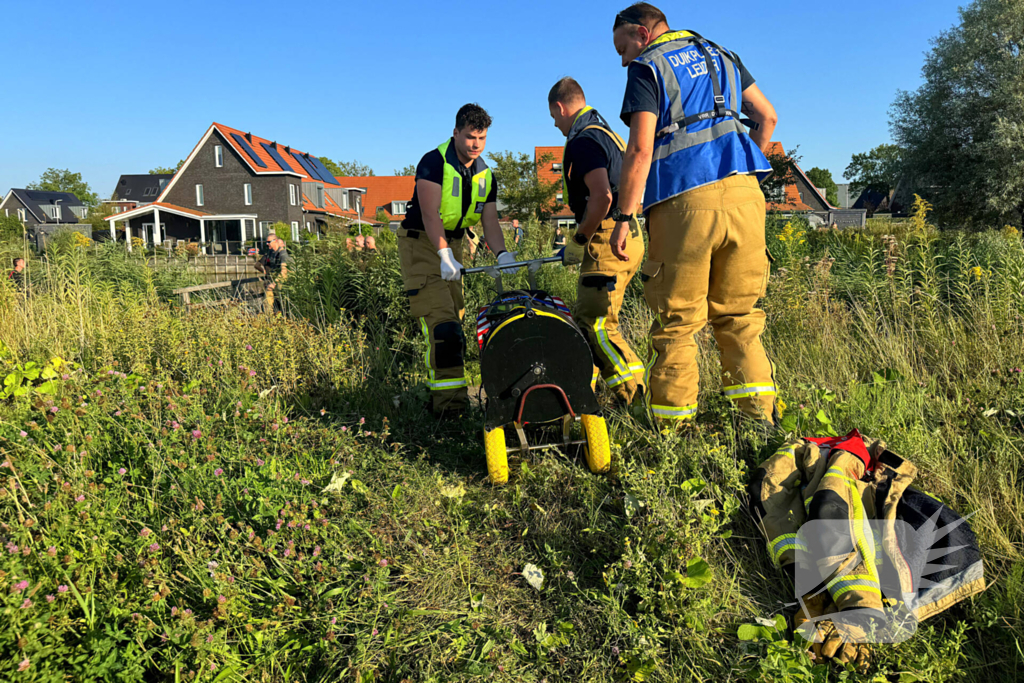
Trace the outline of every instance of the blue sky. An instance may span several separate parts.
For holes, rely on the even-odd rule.
[[[616,121],[626,77],[611,44],[611,22],[625,1],[481,3],[306,1],[301,3],[204,1],[130,3],[44,2],[10,2],[4,12],[5,32],[0,44],[4,101],[0,122],[0,191],[28,184],[50,166],[78,170],[101,196],[109,196],[120,173],[140,173],[184,159],[213,120],[337,160],[360,160],[383,176],[414,162],[449,135],[458,106],[474,100],[488,109],[494,120],[487,149],[532,152],[534,145],[559,145],[564,141],[547,116],[546,92],[556,79],[569,74],[581,82],[592,104]],[[691,28],[739,54],[781,116],[776,136],[789,149],[799,144],[803,167],[824,166],[839,180],[852,155],[889,140],[887,110],[898,89],[916,89],[929,39],[958,22],[956,0],[864,0],[854,3],[778,1],[663,3],[673,28]]]

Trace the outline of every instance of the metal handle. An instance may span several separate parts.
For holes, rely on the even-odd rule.
[[[463,268],[461,271],[462,276],[481,273],[489,271],[493,269],[500,270],[511,270],[529,266],[535,263],[539,265],[547,263],[562,262],[561,256],[553,256],[533,260],[516,262],[503,265],[486,266],[467,269]]]

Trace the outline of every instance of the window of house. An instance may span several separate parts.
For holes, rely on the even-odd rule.
[[[289,184],[289,195],[290,205],[294,206],[296,205],[297,197],[296,186],[292,184]]]
[[[556,195],[556,200],[559,202],[563,202],[563,194],[562,192],[558,192]]]
[[[214,149],[215,161],[215,166],[218,168],[223,167],[223,147],[220,145],[215,145]]]
[[[196,202],[197,206],[204,206],[204,193],[202,184],[196,184]]]
[[[253,201],[252,185],[249,182],[244,185],[244,201],[245,205],[252,205]]]
[[[311,223],[308,221],[306,221],[306,228],[307,232],[310,232],[311,230]]]
[[[300,238],[299,229],[299,224],[296,220],[291,223],[292,231],[292,239],[297,242]]]
[[[396,201],[391,203],[391,215],[405,215],[407,211],[406,206],[407,202]]]
[[[260,221],[259,224],[260,233],[260,237],[262,238],[269,234],[272,230],[272,221]]]
[[[88,211],[86,207],[83,206],[71,207],[72,212],[80,219],[84,219],[88,216]]]
[[[55,204],[46,207],[47,213],[50,218],[54,219],[58,219],[61,215],[60,210],[60,204]]]
[[[785,186],[779,185],[770,188],[765,194],[768,201],[776,203],[785,203],[786,199]]]
[[[319,209],[324,207],[324,187],[321,185],[316,185],[316,205]]]
[[[552,172],[557,173],[562,173],[563,168],[563,164],[561,163],[553,163],[552,166]]]
[[[25,222],[26,220],[26,210],[22,208],[18,208],[20,209],[17,209],[17,215],[20,221]]]
[[[349,210],[349,199],[348,192],[344,192],[342,195],[342,199],[341,210]]]
[[[130,195],[131,193],[131,188],[126,188],[124,191],[123,195],[126,196]]]

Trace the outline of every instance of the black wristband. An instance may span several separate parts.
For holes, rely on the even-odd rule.
[[[500,257],[502,254],[507,253],[507,250],[503,249],[496,254],[495,257],[496,258]]]
[[[577,244],[582,246],[588,244],[589,240],[582,232],[578,231],[573,235],[573,241]]]

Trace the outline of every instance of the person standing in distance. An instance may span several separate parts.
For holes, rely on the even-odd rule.
[[[491,119],[485,110],[476,104],[467,104],[458,111],[453,136],[423,157],[417,166],[415,190],[401,228],[397,231],[400,264],[411,316],[417,319],[425,342],[425,363],[431,395],[431,408],[437,415],[444,411],[461,412],[468,405],[468,383],[464,372],[465,336],[463,331],[464,301],[461,279],[463,239],[470,229],[481,223],[486,241],[501,265],[515,262],[515,254],[507,251],[496,211],[497,186],[492,173],[482,158]]]
[[[566,140],[563,156],[563,199],[572,212],[579,227],[564,246],[563,265],[581,264],[577,293],[576,317],[590,344],[596,365],[606,384],[622,405],[630,405],[637,396],[643,396],[645,367],[620,334],[618,317],[627,287],[640,267],[644,253],[644,242],[636,221],[626,236],[628,261],[620,261],[612,252],[610,238],[615,224],[609,217],[617,199],[624,143],[596,109],[587,105],[583,89],[573,78],[560,79],[551,89],[548,96],[549,113]]]
[[[765,293],[770,269],[765,240],[765,199],[758,183],[772,171],[765,154],[777,121],[776,111],[754,82],[737,55],[691,31],[672,31],[660,9],[641,1],[618,13],[613,24],[613,44],[628,74],[621,119],[631,128],[623,165],[612,246],[618,258],[626,260],[628,224],[635,206],[643,199],[649,234],[648,260],[642,271],[646,300],[655,315],[648,378],[653,416],[674,421],[690,419],[696,414],[699,382],[695,334],[710,322],[720,351],[724,393],[746,414],[761,422],[776,422],[776,385],[773,367],[761,342],[766,316],[755,304]]]

